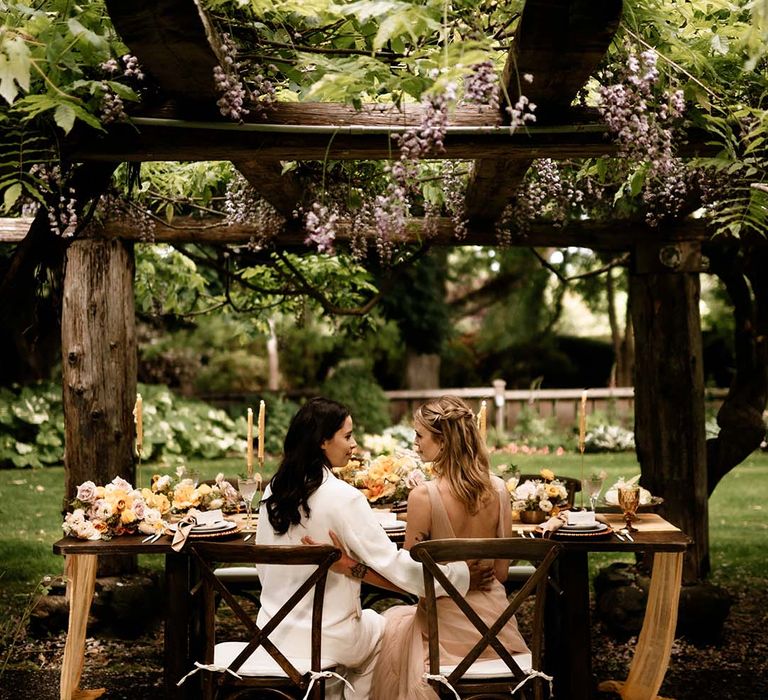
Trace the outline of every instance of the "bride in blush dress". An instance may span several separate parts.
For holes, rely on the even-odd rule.
[[[422,405],[414,415],[415,448],[424,461],[431,461],[436,478],[413,489],[408,500],[408,514],[404,548],[408,549],[416,543],[427,539],[510,537],[512,529],[509,496],[503,481],[489,473],[489,457],[471,409],[460,398],[445,396]],[[422,677],[427,669],[428,648],[426,616],[422,598],[418,605],[392,607],[385,612],[386,624],[380,653],[374,670],[371,697],[375,700],[434,700],[438,696]],[[449,597],[437,599],[440,633],[440,658],[442,664],[457,664],[481,636]],[[509,561],[496,559],[493,564],[494,577],[488,590],[470,590],[465,597],[487,624],[491,624],[506,607],[507,599],[502,582],[506,579]],[[518,630],[516,619],[512,618],[497,636],[511,653],[528,653],[529,649]],[[492,648],[486,648],[479,659],[498,658]]]

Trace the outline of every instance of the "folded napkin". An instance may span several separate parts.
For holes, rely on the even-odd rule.
[[[180,521],[176,525],[176,529],[171,546],[174,551],[180,551],[184,548],[191,530],[198,524],[196,516],[191,511]]]
[[[550,518],[541,525],[541,533],[544,538],[550,537],[553,534],[561,527],[567,524],[568,520],[568,511],[561,511],[557,515]],[[608,520],[601,514],[595,514],[595,521],[608,525]]]
[[[206,511],[199,511],[195,509],[191,509],[182,520],[177,523],[173,540],[171,546],[174,551],[181,551],[185,545],[190,533],[195,526],[202,525],[207,525],[219,522],[223,519],[223,514],[221,509]]]

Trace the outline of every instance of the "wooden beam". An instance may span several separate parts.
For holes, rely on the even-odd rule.
[[[569,109],[572,101],[602,59],[618,27],[622,8],[622,0],[527,0],[503,72],[502,83],[514,105],[521,93],[536,105],[535,115],[538,125],[556,123]],[[495,222],[514,197],[533,159],[521,159],[514,163],[502,160],[480,159],[475,161],[466,196],[466,209],[469,220]],[[527,83],[522,77],[527,74],[533,75],[533,83]]]
[[[107,6],[114,25],[123,40],[141,60],[141,65],[158,83],[164,94],[177,98],[174,103],[178,109],[178,100],[185,106],[185,111],[203,112],[213,119],[220,117],[215,103],[219,96],[214,86],[213,69],[222,63],[221,38],[196,0],[107,0]],[[255,190],[284,216],[288,218],[301,199],[302,187],[292,175],[282,175],[282,167],[279,160],[261,162],[242,160],[234,163]]]
[[[130,51],[138,57],[143,70],[156,81],[164,92],[187,102],[209,101],[214,105],[217,98],[212,71],[219,61],[209,42],[208,26],[198,5],[192,0],[105,0],[108,13],[117,32]]]
[[[529,247],[559,247],[578,246],[597,250],[618,251],[628,250],[640,244],[658,245],[683,241],[703,241],[711,236],[702,220],[691,219],[674,226],[665,226],[663,235],[657,230],[638,222],[602,223],[585,221],[557,227],[545,224],[535,224],[524,234],[513,234],[510,245]],[[156,222],[152,243],[192,243],[218,245],[244,245],[255,239],[264,238],[264,232],[251,225],[218,223],[214,218],[202,219],[182,216],[174,218],[172,225],[160,221]],[[411,219],[406,226],[407,234],[403,242],[418,243],[427,242],[431,245],[444,246],[499,245],[494,228],[471,228],[465,238],[457,240],[454,224],[449,218],[440,218],[429,230],[437,230],[433,236],[426,235],[424,219]],[[100,227],[93,223],[89,230],[91,235],[144,242],[148,242],[144,233],[125,221],[111,221]],[[308,249],[305,243],[307,232],[292,222],[282,228],[272,239],[277,247]],[[337,227],[337,241],[346,242],[354,235],[363,235],[370,239],[377,237],[374,227],[363,231],[342,220]]]
[[[16,243],[21,241],[27,234],[35,217],[8,217],[6,218],[0,218],[0,243]]]
[[[711,233],[702,219],[688,219],[675,226],[665,225],[663,233],[640,222],[617,222],[601,223],[588,221],[574,222],[562,228],[544,224],[533,224],[525,234],[517,233],[512,236],[511,245],[530,247],[559,247],[576,246],[598,250],[616,251],[629,250],[637,246],[660,249],[665,245],[709,240]],[[219,245],[247,244],[252,238],[261,239],[265,233],[252,225],[224,224],[221,219],[177,216],[171,225],[157,220],[152,242],[165,243],[193,243]],[[454,223],[448,217],[440,218],[429,230],[437,230],[433,236],[426,236],[424,219],[411,219],[407,224],[407,241],[415,243],[427,241],[432,245],[447,246],[500,245],[493,227],[470,227],[466,238],[456,240]],[[90,235],[147,243],[146,235],[127,222],[114,220],[102,225],[93,222],[89,229]],[[26,235],[31,219],[0,219],[0,243],[18,243]],[[286,224],[275,237],[276,246],[305,247],[306,231],[292,222]],[[348,241],[353,234],[360,235],[360,231],[347,222],[340,221],[337,230],[337,238],[341,241]],[[375,228],[361,232],[368,238],[376,238]]]
[[[262,196],[286,219],[291,219],[294,210],[303,203],[304,191],[296,178],[282,173],[282,167],[280,161],[237,160],[232,163],[246,179],[253,188]]]
[[[142,120],[134,126],[120,125],[105,135],[94,135],[92,130],[79,132],[68,142],[68,155],[74,159],[86,161],[154,161],[259,160],[263,161],[340,159],[345,160],[375,160],[392,158],[398,151],[386,127],[374,127],[370,130],[356,127],[330,126],[306,127],[302,125],[284,126],[265,124],[242,124],[207,122],[182,122],[166,120]],[[434,159],[472,159],[479,156],[512,159],[553,158],[557,159],[582,158],[615,153],[617,147],[608,139],[604,125],[592,124],[555,127],[536,127],[511,134],[503,127],[449,129],[444,153],[435,154]]]

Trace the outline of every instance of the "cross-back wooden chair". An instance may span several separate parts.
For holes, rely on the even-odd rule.
[[[331,545],[309,546],[230,544],[224,546],[211,542],[196,542],[189,548],[200,572],[200,590],[203,621],[203,660],[199,667],[202,673],[202,697],[208,699],[218,697],[235,698],[258,691],[262,695],[283,698],[303,698],[311,686],[313,700],[319,700],[325,696],[325,679],[320,672],[335,671],[335,662],[321,658],[322,616],[326,579],[331,566],[340,556],[340,551]],[[243,563],[288,566],[316,566],[304,582],[262,629],[258,627],[252,614],[244,609],[224,579],[217,575],[216,566],[222,563]],[[297,603],[311,593],[313,597],[311,628],[311,659],[295,659],[283,654],[269,638]],[[247,634],[247,641],[216,642],[216,617],[217,597],[229,607]]]
[[[451,539],[428,541],[416,544],[410,551],[412,558],[422,563],[426,594],[425,601],[429,643],[429,682],[441,698],[455,698],[454,691],[460,698],[510,698],[510,692],[518,687],[522,697],[533,697],[539,700],[545,696],[543,690],[549,679],[541,674],[543,649],[544,607],[548,584],[548,574],[561,549],[560,545],[550,540],[525,540],[517,538],[497,538],[493,539]],[[471,559],[531,559],[536,561],[535,570],[508,602],[496,621],[489,625],[484,622],[438,567],[438,563]],[[480,638],[459,663],[454,665],[441,664],[439,656],[439,624],[435,593],[435,581],[440,584],[479,633]],[[525,599],[535,592],[534,612],[531,635],[527,642],[532,654],[511,654],[499,641],[497,634],[518,610]],[[489,645],[497,653],[498,659],[477,659]]]

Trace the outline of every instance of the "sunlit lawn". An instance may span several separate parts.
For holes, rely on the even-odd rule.
[[[64,477],[62,466],[38,470],[0,470],[0,587],[6,594],[31,591],[43,576],[62,573],[62,559],[52,553],[51,544],[61,537],[60,527]],[[768,503],[768,455],[756,453],[721,481],[710,501],[710,541],[714,582],[725,585],[732,579],[743,577],[768,578],[768,566],[764,552],[764,540],[768,526],[765,509]],[[542,456],[495,454],[493,464],[514,463],[523,473],[535,473],[546,466],[559,475],[579,477],[581,473],[580,455]],[[606,470],[609,485],[619,477],[629,478],[640,472],[634,454],[585,455],[584,472]],[[241,459],[211,461],[205,465],[196,464],[204,478],[212,478],[219,472],[235,477],[244,467]],[[143,557],[140,564],[156,568],[162,567],[162,557]],[[592,569],[617,558],[609,554],[591,558]],[[148,481],[157,466],[145,465],[142,470],[144,480]],[[275,467],[268,462],[265,476]]]

